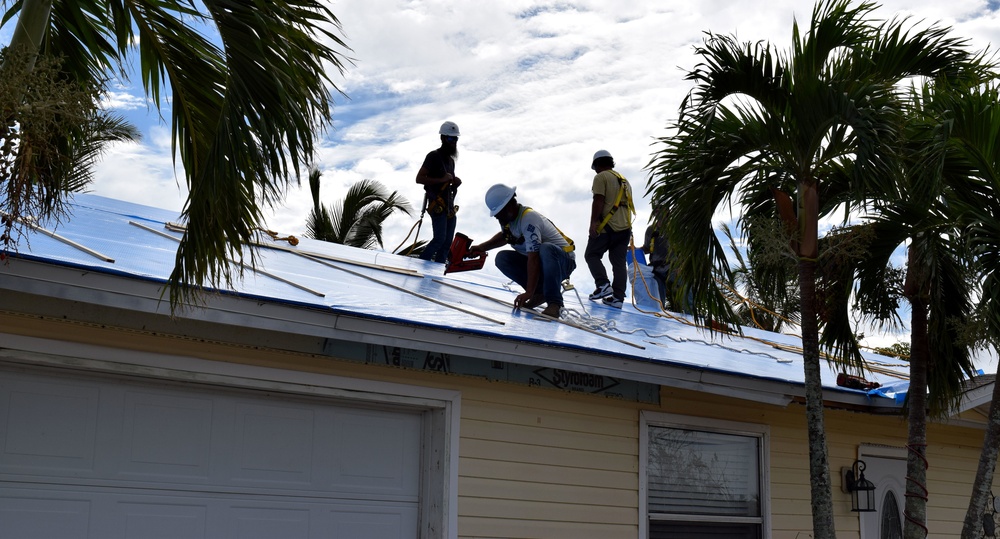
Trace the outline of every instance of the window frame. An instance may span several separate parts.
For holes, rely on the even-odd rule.
[[[760,517],[721,517],[701,515],[691,515],[676,519],[669,516],[657,520],[675,520],[728,523],[761,523],[762,537],[771,537],[769,441],[770,427],[766,425],[650,411],[640,411],[639,454],[639,539],[648,539],[650,518],[648,504],[648,487],[650,427],[660,427],[684,429],[723,434],[753,437],[758,439],[759,443]]]

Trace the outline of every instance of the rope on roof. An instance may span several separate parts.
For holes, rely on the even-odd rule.
[[[662,303],[651,293],[644,277],[638,269],[637,264],[633,264],[633,283],[640,279],[649,295],[660,307],[660,311],[648,311],[643,309],[636,303],[633,285],[632,303],[635,309],[640,312],[670,319],[697,328],[708,329],[707,327],[697,324],[686,318],[670,313]],[[746,304],[750,309],[752,321],[760,329],[764,329],[756,320],[752,313],[756,309],[760,309],[774,316],[791,325],[797,325],[795,322],[775,312],[740,295],[737,291],[720,280],[716,279],[719,284],[728,289],[731,295],[729,299],[734,302],[738,300]],[[891,369],[891,367],[903,367],[907,365],[898,364],[876,363],[864,357],[865,367],[868,371],[901,379],[909,379],[908,375]],[[740,337],[762,343],[776,349],[801,355],[803,351],[802,347],[778,342],[740,333]],[[758,354],[775,359],[778,363],[790,363],[795,360],[784,358],[778,358],[769,354],[751,352],[745,349],[746,353]],[[821,350],[820,355],[829,362],[838,364],[842,363],[833,356],[826,352]],[[666,335],[652,335],[643,328],[632,332],[643,331],[651,338],[664,337],[679,342],[683,340]],[[712,329],[726,335],[737,336],[737,333],[714,327]],[[684,339],[683,341],[697,342],[721,347],[723,346],[703,340],[693,340]],[[612,326],[612,329],[623,333],[627,333]],[[801,339],[800,335],[790,334],[792,336]],[[723,347],[731,350],[741,352],[733,348]]]
[[[645,350],[644,346],[600,332],[584,326],[576,324],[569,320],[561,318],[550,317],[534,311],[534,315],[544,320],[555,321],[598,336],[613,340],[617,342]],[[433,282],[460,290],[501,304],[513,308],[513,303],[509,302],[475,291],[438,279],[433,279]]]

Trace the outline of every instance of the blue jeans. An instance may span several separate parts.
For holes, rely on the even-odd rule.
[[[431,220],[433,235],[432,239],[428,243],[419,257],[423,260],[431,260],[441,263],[445,263],[448,261],[449,253],[456,227],[457,220],[455,216],[448,217],[446,211],[438,214],[428,214]]]
[[[541,290],[536,290],[536,295],[540,291],[548,305],[563,305],[561,284],[563,280],[568,278],[576,266],[574,258],[560,247],[553,244],[542,244],[539,249],[542,268],[542,273],[540,281]],[[496,267],[508,278],[518,283],[521,287],[526,289],[528,281],[527,263],[528,257],[513,250],[506,250],[498,253],[495,260]]]

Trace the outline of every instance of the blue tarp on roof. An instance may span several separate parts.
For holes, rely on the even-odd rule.
[[[678,315],[661,316],[641,312],[628,304],[620,311],[587,300],[582,281],[579,295],[573,290],[564,295],[570,321],[584,325],[590,331],[543,319],[531,312],[513,312],[509,305],[520,289],[485,271],[444,275],[442,265],[380,251],[359,249],[303,238],[296,247],[262,234],[260,242],[271,247],[260,249],[256,272],[247,270],[244,278],[231,293],[276,303],[398,323],[549,345],[603,355],[691,368],[802,385],[803,372],[799,337],[745,328],[743,336],[710,334]],[[11,264],[21,258],[164,283],[173,269],[179,233],[166,225],[179,220],[177,213],[93,195],[76,195],[70,215],[59,223],[45,223],[41,226],[79,247],[34,230],[21,242]],[[866,356],[874,370],[867,379],[893,386],[906,377],[904,362],[871,354]],[[834,388],[839,369],[822,362],[824,386]]]

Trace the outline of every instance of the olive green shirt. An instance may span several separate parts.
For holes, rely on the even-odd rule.
[[[618,178],[612,170],[606,170],[595,175],[592,188],[593,195],[604,195],[604,206],[601,213],[601,221],[607,216],[616,201],[621,184]],[[631,217],[628,207],[628,201],[632,195],[630,186],[625,182],[626,191],[623,195],[618,208],[606,226],[604,230],[619,231],[630,229],[631,225]]]

